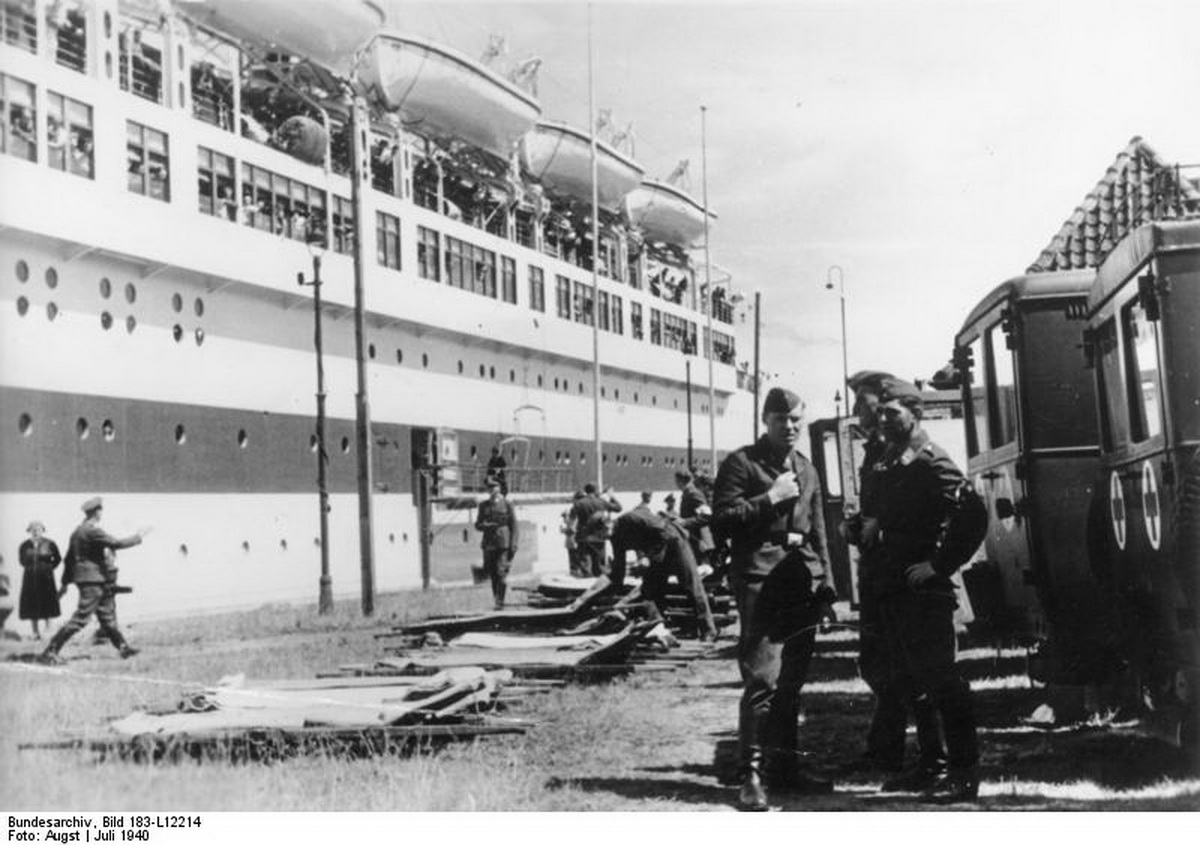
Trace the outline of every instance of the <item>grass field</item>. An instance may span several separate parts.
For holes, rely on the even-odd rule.
[[[184,810],[209,811],[730,810],[735,793],[718,782],[713,764],[714,745],[734,728],[740,686],[726,639],[724,654],[671,672],[640,673],[610,683],[567,687],[522,699],[504,713],[537,722],[525,735],[491,737],[447,746],[434,753],[354,759],[313,756],[268,764],[180,763],[150,765],[105,761],[79,750],[18,750],[18,745],[92,730],[139,707],[173,701],[186,688],[240,672],[255,679],[309,677],[347,662],[369,661],[385,653],[376,634],[399,622],[488,606],[486,590],[479,588],[381,596],[374,619],[363,620],[350,602],[326,618],[307,608],[269,606],[252,612],[141,624],[126,632],[143,654],[122,662],[110,646],[92,646],[88,631],[68,643],[64,668],[44,668],[13,661],[0,662],[0,802],[6,809],[95,811]],[[1011,655],[980,650],[967,653],[966,668],[976,683],[985,758],[982,809],[1200,809],[1200,779],[1170,747],[1131,728],[1054,733],[1028,730],[1019,721],[1041,701]],[[853,640],[832,636],[815,663],[801,736],[815,766],[830,771],[859,755],[872,700],[854,671]],[[911,800],[876,796],[878,781],[860,774],[841,783],[833,797],[785,800],[784,809],[851,810],[925,809]],[[35,651],[41,644],[28,641],[3,643],[4,657]]]

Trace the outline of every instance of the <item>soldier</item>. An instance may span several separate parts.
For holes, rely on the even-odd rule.
[[[481,547],[483,554],[483,570],[490,581],[496,610],[503,610],[506,591],[506,581],[517,546],[517,524],[514,509],[504,496],[499,479],[488,479],[489,498],[479,505],[475,528],[482,532]]]
[[[928,698],[940,715],[948,753],[948,770],[935,776],[924,793],[926,799],[941,803],[976,800],[978,792],[978,743],[971,691],[956,667],[956,636],[953,619],[956,601],[950,577],[978,547],[978,535],[968,540],[963,535],[975,529],[963,504],[967,499],[965,478],[942,448],[933,443],[922,428],[923,402],[917,387],[897,379],[883,379],[878,412],[886,447],[870,471],[870,483],[864,493],[864,513],[875,522],[875,562],[879,576],[871,578],[883,632],[891,686],[904,698]]]
[[[916,725],[920,759],[915,771],[890,778],[883,785],[884,791],[922,791],[932,785],[945,766],[945,756],[936,714],[929,699],[923,696],[906,702],[896,686],[888,683],[890,677],[875,582],[881,577],[877,546],[878,524],[874,518],[863,514],[861,507],[858,513],[848,514],[845,524],[848,543],[858,547],[860,552],[858,563],[860,648],[859,665],[861,674],[876,697],[876,704],[866,741],[866,753],[858,766],[895,773],[902,770],[908,711],[911,707]],[[886,372],[861,371],[848,378],[848,389],[854,393],[854,409],[864,441],[862,465],[860,471],[860,489],[868,497],[871,483],[870,473],[886,449],[886,442],[880,430],[877,410],[883,380],[895,378]]]
[[[687,526],[693,553],[698,564],[708,563],[714,548],[713,537],[709,525],[711,514],[708,497],[701,490],[690,472],[682,470],[675,473],[675,483],[680,492],[679,516]]]
[[[681,586],[692,600],[698,630],[703,641],[716,640],[717,631],[685,527],[669,518],[653,513],[646,502],[615,519],[612,534],[613,560],[610,580],[618,592],[623,585],[627,551],[633,550],[649,560],[649,569],[642,577],[641,596],[653,602],[660,612],[666,614],[665,596],[668,576],[675,573]]]
[[[122,658],[129,658],[137,654],[138,650],[128,645],[116,624],[113,594],[106,569],[106,551],[128,548],[140,544],[149,532],[146,528],[128,537],[120,539],[111,536],[99,526],[103,508],[102,498],[94,496],[81,506],[86,518],[71,534],[66,566],[73,567],[73,580],[79,591],[79,604],[72,618],[57,631],[38,659],[42,662],[54,664],[61,662],[59,650],[73,635],[84,628],[92,615],[96,615],[102,630],[118,649]]]
[[[816,627],[834,599],[832,571],[827,546],[818,476],[810,462],[794,450],[800,433],[804,407],[798,395],[780,388],[771,388],[761,409],[766,432],[758,441],[729,455],[719,468],[714,491],[714,527],[732,543],[731,577],[740,619],[738,662],[744,685],[739,711],[739,749],[744,780],[738,795],[739,809],[757,811],[769,809],[766,787],[812,794],[831,793],[834,784],[801,773],[797,757],[797,726],[800,694],[812,655]]]
[[[575,502],[571,510],[571,517],[575,525],[577,553],[580,559],[580,567],[593,578],[603,574],[606,567],[605,547],[609,532],[608,513],[621,511],[621,505],[608,489],[603,497],[597,493],[596,485],[590,482],[584,485],[584,497]]]

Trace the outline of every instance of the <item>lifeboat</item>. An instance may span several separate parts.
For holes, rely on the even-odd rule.
[[[454,137],[507,159],[518,140],[532,128],[541,111],[537,101],[513,84],[476,62],[448,48],[411,36],[388,33],[379,35],[366,51],[358,71],[358,80],[378,96],[387,108],[399,111],[406,122],[418,124],[414,128],[417,133]]]
[[[522,165],[536,178],[555,191],[567,194],[590,203],[592,195],[591,156],[591,142],[588,133],[559,122],[539,122],[533,130],[524,136],[521,143]],[[643,168],[602,141],[597,140],[597,193],[600,206],[615,210],[625,197],[640,184],[644,174]]]
[[[647,239],[685,246],[691,245],[703,235],[705,226],[704,207],[685,191],[667,183],[656,180],[644,180],[641,185],[626,197],[626,208],[631,223],[643,231]],[[709,220],[715,220],[717,216],[710,211]]]
[[[377,4],[368,0],[187,0],[173,0],[174,7],[199,26],[228,36],[237,42],[248,42],[307,58],[344,78],[352,73],[356,56],[385,23],[386,16]]]

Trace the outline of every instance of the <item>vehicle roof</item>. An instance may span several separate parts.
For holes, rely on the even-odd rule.
[[[1076,296],[1081,298],[1087,295],[1093,284],[1097,273],[1091,269],[1030,273],[1014,277],[1000,284],[979,301],[962,325],[958,334],[961,335],[1000,303]]]
[[[1116,246],[1097,270],[1095,283],[1090,291],[1087,302],[1089,317],[1109,299],[1125,281],[1157,253],[1189,249],[1200,249],[1200,219],[1178,221],[1160,221],[1146,224],[1131,232]]]

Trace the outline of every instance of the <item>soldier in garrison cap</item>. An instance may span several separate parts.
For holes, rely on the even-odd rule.
[[[66,563],[73,570],[73,580],[79,591],[78,607],[69,621],[57,631],[39,658],[43,663],[60,663],[59,650],[73,635],[84,628],[95,613],[102,631],[125,659],[136,655],[138,650],[128,645],[116,623],[113,592],[106,571],[106,553],[140,544],[150,529],[143,529],[126,538],[115,538],[99,526],[104,504],[99,496],[83,502],[84,520],[71,535]]]
[[[878,573],[870,579],[871,601],[876,603],[882,627],[890,684],[904,698],[928,699],[941,717],[948,756],[949,770],[922,772],[907,788],[922,791],[924,799],[940,803],[976,800],[978,792],[978,738],[971,690],[957,670],[953,616],[956,601],[950,577],[966,558],[947,538],[961,532],[955,526],[967,516],[961,506],[965,478],[943,449],[933,443],[922,428],[923,404],[919,389],[907,382],[889,377],[882,380],[878,413],[885,446],[867,476],[861,499],[864,517],[874,522],[871,557]]]
[[[755,811],[768,809],[767,788],[811,794],[831,793],[833,784],[802,772],[798,766],[797,733],[800,694],[812,654],[816,629],[835,597],[818,477],[811,463],[795,450],[803,419],[804,403],[793,392],[774,387],[767,395],[762,410],[766,433],[755,443],[733,452],[721,463],[714,487],[713,526],[732,543],[731,574],[740,621],[738,660],[744,686],[739,709],[739,748],[743,780],[738,796],[739,809]]]
[[[935,775],[943,770],[945,755],[936,713],[928,699],[923,697],[905,699],[897,685],[891,684],[881,616],[874,581],[882,576],[878,552],[878,523],[873,517],[865,516],[860,510],[856,513],[847,513],[844,523],[847,541],[859,549],[857,569],[859,600],[859,666],[861,675],[875,695],[875,708],[866,739],[865,755],[851,767],[892,773],[883,786],[888,791],[906,791],[913,788],[924,788]],[[864,441],[859,490],[870,487],[870,474],[886,448],[877,413],[884,381],[896,378],[891,374],[883,371],[860,371],[848,377],[847,386],[854,395],[853,407],[859,432]],[[902,774],[908,716],[910,708],[917,728],[919,763],[914,772]]]

